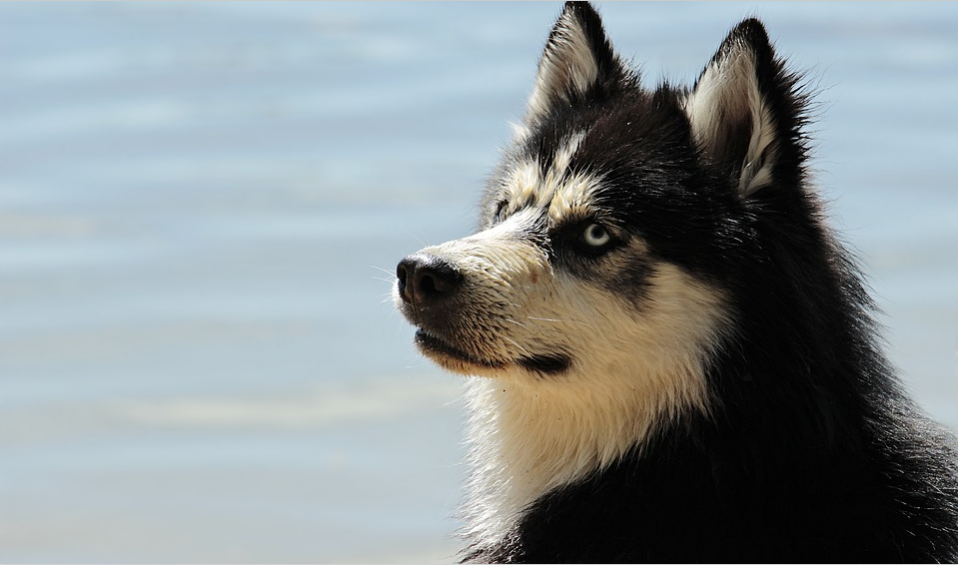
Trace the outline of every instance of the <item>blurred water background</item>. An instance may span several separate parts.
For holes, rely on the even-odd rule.
[[[541,47],[561,5],[553,3],[5,3],[0,3],[0,562],[286,562],[451,561],[459,545],[448,537],[463,478],[461,379],[441,373],[415,353],[410,329],[387,299],[396,261],[424,245],[464,235],[474,226],[478,193],[510,131],[506,122],[520,120]],[[958,186],[958,5],[951,3],[803,3],[599,4],[616,46],[644,68],[645,83],[693,81],[731,26],[747,15],[759,15],[794,66],[811,70],[821,102],[815,127],[817,181],[831,204],[833,222],[860,253],[882,309],[891,358],[902,369],[906,386],[933,415],[958,429]]]

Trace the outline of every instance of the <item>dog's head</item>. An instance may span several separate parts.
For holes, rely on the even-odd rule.
[[[735,308],[729,296],[738,274],[737,258],[754,252],[746,247],[759,194],[774,184],[798,185],[804,152],[800,142],[801,98],[793,92],[795,81],[775,58],[764,28],[757,20],[746,20],[733,29],[691,90],[662,85],[652,92],[641,87],[638,76],[615,55],[595,11],[586,3],[568,3],[552,31],[541,59],[525,119],[484,195],[480,231],[474,235],[421,250],[400,261],[394,295],[399,309],[417,327],[416,342],[422,352],[444,368],[460,373],[504,378],[512,382],[579,387],[586,396],[600,389],[611,395],[637,394],[669,406],[707,403],[703,373],[712,352],[734,328]]]

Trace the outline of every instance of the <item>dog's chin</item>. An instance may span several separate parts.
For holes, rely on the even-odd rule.
[[[480,374],[485,375],[493,374],[505,369],[507,363],[503,361],[496,361],[484,359],[470,354],[456,347],[447,341],[420,328],[415,335],[415,341],[419,351],[443,368],[453,372],[470,375]]]
[[[415,335],[415,341],[420,352],[446,370],[466,375],[494,376],[510,368],[520,367],[532,372],[549,375],[553,375],[565,372],[570,368],[572,362],[570,356],[563,354],[537,355],[522,357],[509,361],[484,359],[468,353],[445,340],[420,328]]]

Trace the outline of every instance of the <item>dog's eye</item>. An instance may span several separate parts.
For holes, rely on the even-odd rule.
[[[611,236],[603,225],[596,223],[591,223],[586,226],[582,233],[582,241],[591,247],[596,248],[601,247],[607,244],[611,241]]]

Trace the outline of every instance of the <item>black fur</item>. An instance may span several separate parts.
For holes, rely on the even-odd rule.
[[[760,21],[748,19],[733,29],[712,60],[719,63],[738,46],[754,52],[759,87],[775,119],[777,149],[772,184],[745,196],[736,188],[750,124],[728,130],[722,150],[708,156],[695,143],[681,102],[689,91],[663,84],[653,93],[640,88],[637,76],[623,67],[604,35],[598,15],[586,4],[571,3],[565,9],[582,23],[600,66],[600,77],[585,95],[568,92],[547,115],[528,124],[533,134],[514,149],[504,164],[534,155],[549,163],[562,137],[589,126],[590,134],[574,156],[571,168],[602,172],[604,190],[599,203],[619,227],[647,242],[655,257],[677,264],[729,294],[734,325],[707,372],[713,411],[708,415],[690,412],[659,429],[648,445],[612,466],[536,500],[502,545],[467,552],[465,560],[513,562],[838,562],[953,562],[958,560],[958,476],[953,438],[926,418],[903,393],[878,345],[872,305],[852,258],[825,226],[820,200],[808,189],[805,167],[807,97],[776,56]],[[495,188],[486,196],[487,226],[496,222]],[[640,288],[643,265],[638,264],[634,280],[620,281],[619,290]]]

